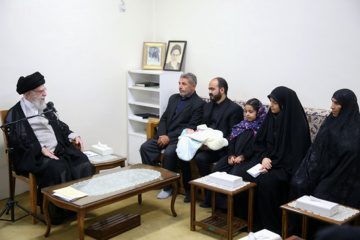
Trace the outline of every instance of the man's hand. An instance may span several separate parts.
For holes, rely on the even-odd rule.
[[[55,154],[44,146],[41,151],[43,154],[45,156],[52,159],[58,160],[59,159],[56,155],[55,157]]]
[[[202,150],[208,151],[211,150],[207,145],[203,145],[199,148]]]
[[[80,151],[83,152],[84,150],[83,142],[82,141],[80,137],[78,136],[74,139],[76,143],[76,144],[80,144]]]
[[[159,136],[157,143],[159,147],[164,148],[169,144],[170,140],[168,136],[166,135],[161,135],[163,136]]]

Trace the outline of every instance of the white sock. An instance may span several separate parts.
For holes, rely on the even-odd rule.
[[[157,197],[159,199],[165,199],[169,197],[172,193],[172,189],[168,190],[162,190]]]

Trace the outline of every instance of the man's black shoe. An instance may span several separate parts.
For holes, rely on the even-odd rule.
[[[186,195],[184,199],[184,202],[187,203],[191,202],[191,198],[190,191],[186,191]]]
[[[199,204],[200,207],[205,208],[210,208],[211,206],[206,203],[204,202],[206,201],[202,202]]]

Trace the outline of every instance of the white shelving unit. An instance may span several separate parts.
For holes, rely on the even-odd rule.
[[[130,70],[127,75],[128,87],[128,108],[127,112],[128,120],[128,156],[127,160],[130,165],[134,164],[141,163],[141,157],[139,151],[140,147],[146,140],[146,124],[148,120],[134,115],[136,114],[147,113],[158,114],[160,118],[167,106],[168,100],[171,95],[178,92],[178,82],[182,72],[147,70]],[[141,82],[154,82],[159,83],[159,87],[139,87],[134,85]]]

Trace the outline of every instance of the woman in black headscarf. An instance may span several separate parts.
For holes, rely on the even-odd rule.
[[[356,96],[350,89],[342,89],[337,91],[333,94],[331,107],[332,112],[326,119],[319,130],[317,136],[306,155],[299,169],[294,176],[292,183],[292,190],[295,192],[294,197],[300,197],[304,195],[312,195],[319,198],[353,207],[360,208],[360,176],[359,172],[360,162],[360,140],[360,115]]]
[[[255,203],[254,229],[259,230],[264,228],[277,233],[281,233],[281,213],[280,206],[289,201],[289,187],[292,176],[297,170],[311,143],[308,122],[302,106],[295,92],[287,87],[276,87],[268,97],[270,100],[270,109],[255,138],[253,146],[253,151],[254,157],[249,163],[246,170],[261,162],[262,166],[260,169],[261,173],[256,179],[244,171],[241,175],[245,180],[257,183]]]

